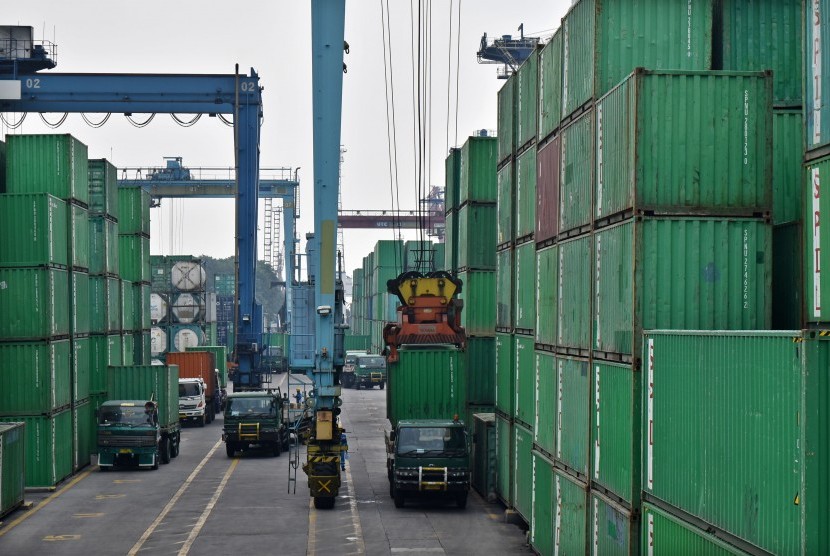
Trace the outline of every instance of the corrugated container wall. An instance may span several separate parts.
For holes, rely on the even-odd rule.
[[[513,445],[513,465],[514,473],[513,477],[514,505],[517,512],[526,522],[530,522],[532,515],[532,479],[533,475],[532,466],[532,431],[516,422],[513,427],[514,434]]]
[[[458,208],[459,204],[460,171],[461,149],[457,148],[451,148],[445,162],[445,210],[447,211]]]
[[[74,335],[82,334],[86,334],[90,332],[91,324],[90,317],[94,310],[90,306],[90,278],[88,274],[79,272],[72,271],[69,275],[70,279],[69,293],[70,313],[70,333]]]
[[[25,423],[8,423],[0,426],[0,517],[4,516],[24,502],[25,472]]]
[[[802,162],[804,151],[803,139],[804,131],[804,123],[802,110],[774,110],[773,115],[773,178],[772,182],[773,194],[773,223],[777,225],[794,222],[801,222],[803,218],[802,211],[802,197],[803,169]]]
[[[515,209],[515,201],[514,174],[515,166],[513,162],[508,162],[497,172],[497,186],[498,190],[497,203],[497,218],[498,222],[497,231],[497,245],[500,246],[510,243],[514,237]]]
[[[559,28],[541,51],[539,55],[539,96],[538,141],[542,141],[554,132],[559,126],[562,114],[562,32]]]
[[[538,131],[537,125],[539,94],[539,47],[536,47],[518,69],[516,150],[519,151],[536,138]]]
[[[108,215],[117,219],[119,215],[119,205],[117,175],[117,170],[115,166],[105,159],[94,159],[88,161],[89,201],[89,209],[92,214],[101,215]]]
[[[537,159],[536,148],[530,148],[516,159],[516,189],[515,202],[516,206],[515,221],[515,239],[528,237],[534,233],[536,226],[536,186],[537,170],[536,165]]]
[[[553,497],[554,539],[554,553],[563,554],[586,554],[588,525],[587,519],[588,513],[587,509],[588,503],[587,487],[560,470],[554,469]]]
[[[536,300],[537,280],[535,243],[531,241],[515,247],[516,269],[514,285],[515,289],[515,328],[531,334],[536,325]]]
[[[558,299],[557,346],[570,354],[587,355],[591,345],[591,317],[592,285],[594,281],[592,253],[592,236],[584,236],[559,244]]]
[[[168,426],[178,422],[178,408],[179,402],[178,389],[179,371],[176,365],[154,365],[150,366],[112,366],[108,368],[107,389],[111,400],[148,400],[152,397],[158,404],[160,426]]]
[[[665,512],[650,504],[643,504],[641,531],[641,546],[647,546],[652,549],[654,554],[703,554],[715,556],[739,556],[745,553],[718,539],[713,535],[681,520],[677,517]]]
[[[689,0],[685,2],[667,2],[660,0],[637,2],[622,0],[581,0],[568,12],[563,20],[563,116],[567,116],[593,98],[598,98],[611,89],[636,67],[646,67],[655,69],[704,70],[711,69],[712,52],[713,0]]]
[[[514,265],[513,257],[515,251],[511,249],[506,249],[496,253],[497,263],[495,281],[496,330],[505,331],[512,331],[513,323],[513,301]]]
[[[52,487],[72,473],[72,435],[71,412],[67,410],[59,413],[43,416],[30,416],[0,417],[0,422],[25,422],[25,486],[34,488],[43,487]]]
[[[125,279],[136,282],[146,282],[150,280],[150,242],[149,238],[138,235],[126,235],[122,234],[118,236],[118,243],[120,252],[119,263],[119,274]]]
[[[534,346],[534,338],[527,336],[513,335],[515,359],[515,401],[513,417],[531,430],[536,418],[536,378]]]
[[[830,323],[830,310],[822,310],[822,301],[830,299],[830,262],[830,226],[822,224],[820,214],[830,214],[830,158],[825,158],[808,164],[807,168],[804,200],[805,204],[804,253],[805,306],[806,310],[805,320],[810,323]]]
[[[498,412],[507,416],[512,419],[515,403],[516,374],[515,355],[515,347],[512,334],[496,333],[496,407]]]
[[[71,348],[69,340],[25,342],[0,342],[0,415],[31,415],[46,414],[71,403]]]
[[[805,94],[806,146],[808,151],[830,144],[830,114],[825,97],[830,91],[830,25],[828,21],[830,17],[830,0],[810,0],[805,7],[805,46],[806,44],[804,90]]]
[[[89,268],[90,264],[90,250],[89,225],[88,221],[89,217],[88,210],[72,203],[69,207],[69,262],[72,267],[85,270]]]
[[[595,215],[599,219],[631,209],[638,211],[650,210],[666,214],[736,214],[747,215],[767,213],[771,210],[772,164],[772,78],[766,73],[685,73],[638,70],[596,104],[597,122]]]
[[[532,517],[530,521],[529,542],[538,554],[551,554],[553,545],[552,492],[553,472],[552,463],[543,455],[534,450],[532,454],[533,461],[532,466],[533,470],[532,481],[533,488],[532,499]]]
[[[6,184],[6,193],[35,193],[46,192],[64,200],[74,199],[87,205],[89,199],[87,146],[70,135],[7,135]]]
[[[497,137],[469,137],[461,148],[459,190],[459,207],[468,202],[486,202],[495,203],[497,199],[497,178],[496,174],[497,156]]]
[[[548,346],[555,346],[557,342],[558,306],[558,296],[559,290],[557,281],[559,260],[559,248],[556,244],[536,251],[535,316],[536,320],[535,327],[536,342]]]
[[[118,192],[119,216],[118,220],[121,234],[145,234],[149,236],[150,232],[150,192],[140,187],[119,187]]]
[[[45,338],[68,335],[70,331],[69,304],[69,280],[67,271],[51,268],[1,268],[0,273],[0,284],[4,285],[0,290],[0,328],[0,335],[4,340]]]
[[[556,359],[552,353],[536,350],[535,355],[535,420],[533,424],[534,442],[535,447],[544,451],[551,459],[555,452],[555,441],[558,424],[555,400],[557,384],[557,376]]]
[[[467,271],[457,273],[462,282],[462,290],[458,297],[465,303],[461,315],[461,323],[468,336],[491,336],[495,333],[496,311],[494,302],[495,296],[495,271]]]
[[[495,337],[468,337],[464,357],[467,361],[463,364],[467,374],[467,403],[481,405],[493,406],[495,402],[496,356]]]
[[[550,241],[559,233],[559,217],[560,205],[559,201],[561,170],[561,136],[556,136],[537,153],[536,207],[535,212],[536,222],[534,240],[539,244]]]
[[[803,318],[804,286],[803,272],[802,223],[792,223],[773,227],[773,249],[774,259],[772,267],[772,306],[771,329],[776,330],[793,330],[802,328]]]
[[[513,477],[514,473],[513,460],[513,454],[514,436],[512,419],[506,418],[496,413],[496,450],[497,458],[496,481],[496,492],[498,497],[509,507],[513,505],[514,496],[513,491]]]
[[[590,427],[591,419],[589,411],[590,404],[591,382],[589,360],[564,357],[556,357],[556,387],[554,391],[556,396],[556,417],[555,458],[584,479],[588,476]]]
[[[0,236],[7,240],[0,242],[0,266],[9,267],[53,265],[67,266],[68,262],[67,256],[69,252],[68,233],[70,229],[68,223],[69,215],[67,203],[51,195],[43,193],[9,194],[0,196]],[[22,235],[21,231],[26,231],[27,235]]]
[[[595,111],[591,109],[561,131],[561,143],[559,209],[559,238],[589,231],[592,219],[592,200],[594,179],[595,139],[594,125]]]
[[[639,522],[636,515],[638,515],[593,491],[590,496],[589,519],[591,524],[590,537],[592,541],[591,554],[615,556],[635,556],[640,554],[639,547]]]
[[[481,270],[494,270],[496,265],[496,250],[497,215],[495,204],[473,204],[469,203],[459,209],[458,215],[459,221],[459,234],[457,238],[459,248],[458,259],[458,268],[463,268]]]
[[[499,164],[513,155],[515,148],[516,104],[516,84],[518,80],[518,76],[515,74],[508,78],[498,93],[498,153],[497,157]]]

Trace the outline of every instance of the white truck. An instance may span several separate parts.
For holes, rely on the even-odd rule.
[[[198,426],[203,427],[207,421],[207,416],[206,387],[204,381],[200,378],[179,378],[179,417],[180,421],[195,421]]]

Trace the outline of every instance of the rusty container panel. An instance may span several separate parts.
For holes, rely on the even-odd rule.
[[[560,137],[556,136],[537,153],[536,225],[535,234],[535,241],[539,243],[554,238],[557,234],[559,226],[559,191],[561,171],[560,165],[561,157],[561,142]]]

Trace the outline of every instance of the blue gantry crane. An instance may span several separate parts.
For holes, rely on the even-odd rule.
[[[263,113],[259,77],[252,68],[248,75],[240,74],[238,66],[233,74],[150,74],[52,73],[43,71],[55,67],[54,44],[32,40],[32,27],[9,28],[0,44],[0,112],[33,113],[122,113],[128,117],[139,114],[204,115],[220,117],[233,116],[236,177],[236,225],[238,277],[238,330],[234,355],[238,364],[237,384],[240,389],[256,389],[261,387],[264,373],[259,370],[263,329],[262,308],[256,301],[257,225],[260,129]]]
[[[481,64],[499,64],[503,66],[497,72],[497,78],[506,80],[510,75],[518,70],[519,66],[529,57],[540,42],[540,37],[524,37],[523,23],[519,28],[520,36],[505,35],[489,41],[486,32],[482,36],[477,54],[477,61]]]

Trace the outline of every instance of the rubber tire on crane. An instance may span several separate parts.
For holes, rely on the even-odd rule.
[[[335,504],[335,497],[314,497],[314,503],[315,509],[333,509]]]

